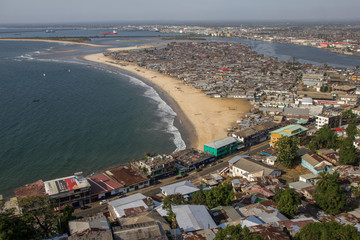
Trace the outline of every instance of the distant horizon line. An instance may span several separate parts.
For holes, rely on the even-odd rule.
[[[91,26],[112,25],[173,25],[197,25],[210,27],[211,26],[218,27],[225,26],[248,25],[314,25],[318,24],[323,25],[340,25],[349,24],[353,25],[360,24],[360,20],[353,20],[349,19],[349,20],[288,20],[237,20],[229,21],[231,20],[226,20],[218,21],[220,20],[202,21],[173,21],[161,20],[155,21],[156,20],[121,21],[103,21],[97,22],[85,21],[63,22],[41,23],[4,23],[0,24],[0,27],[18,27],[25,26],[23,27],[48,26],[86,26],[93,25]]]

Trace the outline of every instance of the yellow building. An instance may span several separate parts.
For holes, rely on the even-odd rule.
[[[293,125],[289,125],[279,129],[275,130],[271,132],[270,131],[271,135],[270,145],[275,148],[275,144],[281,137],[286,136],[291,137],[307,131],[308,129],[300,125],[294,124]]]

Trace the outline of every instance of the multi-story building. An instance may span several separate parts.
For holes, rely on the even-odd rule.
[[[153,179],[158,179],[164,177],[173,175],[176,171],[175,164],[175,162],[171,156],[162,155],[158,155],[153,157],[149,157],[145,159],[137,161],[132,164],[136,167],[140,169],[139,170],[144,172],[144,173],[148,178]]]
[[[129,165],[125,166],[122,166],[105,171],[105,174],[111,178],[115,180],[123,186],[124,191],[128,192],[140,189],[146,187],[150,185],[149,179],[143,176],[141,172],[134,169]]]
[[[203,166],[215,161],[215,157],[207,152],[205,152],[192,148],[188,148],[190,149],[185,149],[171,154],[172,159],[173,158],[177,165],[177,167],[180,167],[180,169],[186,169],[186,171],[191,171],[195,169],[201,168]]]
[[[340,124],[340,115],[336,116],[331,116],[320,115],[316,116],[316,127],[317,129],[321,129],[323,126],[327,124],[328,125],[332,128],[338,127]]]
[[[78,172],[80,173],[76,173],[72,176],[61,178],[56,179],[44,182],[46,194],[51,198],[55,200],[58,206],[64,206],[62,205],[72,204],[74,207],[86,204],[90,202],[90,190],[91,186],[87,179],[82,176],[82,172]]]
[[[221,157],[232,154],[238,150],[238,147],[240,147],[244,144],[242,142],[238,142],[234,137],[228,137],[212,142],[208,143],[204,145],[204,151],[209,153],[217,157]]]
[[[276,142],[282,137],[285,136],[290,137],[294,136],[299,135],[306,132],[308,130],[307,128],[300,125],[294,124],[292,124],[276,130],[271,132],[271,137],[270,146],[274,147]]]

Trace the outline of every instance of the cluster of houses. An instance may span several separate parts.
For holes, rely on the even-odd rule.
[[[214,239],[218,231],[227,226],[240,224],[261,235],[266,239],[290,239],[308,223],[333,221],[354,226],[360,231],[360,209],[334,216],[328,215],[314,205],[313,195],[319,172],[339,172],[345,190],[351,193],[351,188],[359,186],[360,176],[360,168],[353,166],[338,166],[339,153],[330,149],[321,149],[315,152],[301,151],[301,165],[309,171],[299,176],[298,181],[290,182],[286,185],[279,179],[283,172],[274,166],[276,155],[273,146],[282,136],[297,137],[307,133],[307,128],[299,124],[284,123],[280,125],[263,122],[263,127],[257,127],[258,132],[266,131],[271,147],[260,152],[264,159],[259,159],[255,156],[239,155],[233,157],[225,168],[218,172],[201,177],[201,185],[185,180],[160,187],[161,193],[151,196],[146,196],[141,193],[122,195],[148,186],[157,180],[178,174],[183,174],[212,163],[218,158],[233,154],[247,144],[254,144],[245,137],[239,141],[234,137],[228,137],[204,145],[204,151],[193,149],[187,149],[168,155],[159,155],[132,162],[126,165],[107,170],[100,174],[85,178],[78,172],[72,176],[43,182],[42,180],[20,187],[14,191],[18,199],[29,196],[40,195],[55,199],[59,206],[70,204],[80,206],[101,199],[105,199],[119,194],[124,196],[107,202],[107,211],[88,218],[74,220],[69,222],[70,235],[67,239],[151,239]],[[225,182],[231,182],[235,197],[229,206],[218,206],[210,210],[207,206],[187,204],[172,206],[176,222],[168,222],[169,211],[163,208],[162,202],[167,195],[181,194],[188,202],[194,193],[212,188]],[[303,200],[295,218],[289,219],[277,209],[277,204],[273,199],[275,191],[279,189],[291,188],[301,196]]]
[[[248,45],[237,43],[213,42],[193,42],[175,43],[169,43],[166,47],[155,50],[136,51],[126,52],[108,52],[104,54],[110,56],[116,60],[135,62],[140,66],[160,72],[182,80],[186,84],[201,90],[207,95],[214,97],[243,98],[257,102],[260,96],[267,91],[283,92],[292,96],[291,90],[297,78],[297,73],[289,70],[289,64],[285,62],[280,62],[276,58],[260,55],[253,51]]]
[[[236,198],[227,206],[218,206],[211,209],[204,205],[193,205],[189,204],[175,205],[171,208],[176,221],[170,222],[166,220],[169,215],[169,211],[163,208],[162,200],[167,196],[174,194],[181,194],[185,200],[190,200],[193,194],[208,189],[201,186],[196,186],[189,181],[182,181],[161,187],[161,193],[153,196],[148,196],[138,193],[108,202],[108,208],[107,219],[102,214],[89,219],[81,219],[68,222],[73,235],[68,239],[85,239],[90,236],[103,236],[97,239],[163,239],[210,240],[214,239],[218,231],[229,225],[239,225],[248,227],[250,231],[260,234],[266,239],[292,239],[307,223],[334,221],[344,225],[350,225],[356,227],[360,232],[360,209],[334,216],[328,215],[314,206],[312,196],[317,179],[317,172],[299,176],[299,181],[284,185],[278,178],[281,174],[281,170],[253,159],[246,155],[234,156],[229,162],[229,171],[226,177],[230,178]],[[283,189],[291,187],[303,200],[296,216],[292,220],[281,213],[277,208],[277,204],[273,199],[276,189]],[[358,185],[360,178],[360,168],[352,166],[337,166],[327,171],[338,171],[346,189]],[[213,175],[212,181],[217,180],[212,186],[219,185],[225,178]],[[302,157],[310,162],[309,155],[315,158],[312,153],[307,153]],[[78,222],[86,223],[87,228],[86,232]],[[100,221],[105,225],[101,228],[97,227]],[[108,229],[112,229],[113,235],[109,236]],[[210,180],[205,176],[203,180]],[[326,155],[332,154],[322,152]]]
[[[108,52],[104,54],[117,60],[135,62],[140,66],[160,72],[182,80],[184,84],[192,86],[201,90],[207,95],[213,97],[241,98],[248,99],[256,107],[264,112],[287,117],[301,119],[306,119],[320,115],[328,117],[337,116],[342,111],[344,106],[353,106],[358,104],[360,92],[357,87],[360,76],[360,71],[356,69],[335,69],[327,67],[316,67],[310,64],[299,64],[295,62],[282,62],[273,57],[269,57],[257,54],[244,44],[219,42],[191,42],[179,43],[173,42],[162,48],[155,50],[146,50],[126,52]]]
[[[54,199],[58,207],[69,205],[76,207],[81,207],[89,203],[116,196],[144,188],[149,186],[159,179],[177,175],[183,175],[191,171],[202,167],[215,161],[215,156],[208,153],[191,148],[179,151],[169,155],[159,155],[132,162],[126,165],[121,166],[106,170],[103,172],[94,176],[84,177],[82,172],[78,172],[71,176],[59,178],[47,181],[39,180],[33,183],[29,183],[14,190],[15,195],[15,199],[19,200],[25,197],[34,196],[45,196]]]

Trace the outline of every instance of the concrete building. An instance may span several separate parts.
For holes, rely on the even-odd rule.
[[[145,212],[150,210],[154,208],[154,203],[151,198],[149,198],[142,194],[141,193],[137,193],[137,194],[132,195],[111,201],[108,204],[108,208],[111,215],[114,219],[118,219],[125,216],[129,216],[135,214],[133,213],[138,213]]]
[[[301,165],[310,170],[313,174],[317,175],[321,172],[328,171],[331,169],[332,169],[333,165],[320,156],[315,153],[311,152],[309,152],[301,157]]]
[[[111,178],[116,180],[119,183],[125,187],[123,188],[127,191],[125,192],[130,192],[136,190],[141,189],[150,185],[150,183],[149,179],[145,177],[139,172],[129,166],[121,166],[116,168],[115,168],[105,171],[105,174]]]
[[[242,177],[248,180],[249,181],[254,181],[256,178],[266,176],[280,176],[281,174],[281,170],[271,166],[269,166],[260,162],[256,161],[252,159],[241,156],[236,156],[229,161],[230,175],[234,177]]]
[[[320,115],[316,116],[316,127],[317,129],[321,129],[326,124],[330,126],[330,128],[334,128],[339,127],[340,123],[340,115],[336,116],[331,116]]]
[[[215,161],[215,157],[212,154],[198,150],[193,148],[188,148],[190,149],[185,149],[171,154],[172,159],[177,163],[175,164],[181,165],[187,171],[192,171],[192,170],[200,168],[214,161]]]
[[[208,143],[204,145],[204,151],[209,153],[217,157],[221,157],[229,155],[237,151],[239,147],[240,147],[244,144],[242,142],[238,142],[235,138],[231,137],[227,137],[213,142]]]
[[[183,195],[185,199],[186,199],[190,198],[192,194],[200,190],[200,189],[188,181],[181,181],[183,182],[179,182],[161,187],[160,188],[162,192],[163,195],[166,196],[173,194],[179,194]]]
[[[118,183],[104,174],[99,174],[88,178],[87,179],[91,186],[91,201],[96,201],[101,199],[105,199],[110,197],[125,193],[126,191],[124,185]]]
[[[170,176],[175,174],[176,171],[174,159],[170,156],[162,155],[158,155],[153,157],[149,157],[145,159],[134,162],[134,166],[138,168],[146,174],[148,178],[153,179],[160,179],[164,177]]]
[[[86,204],[90,202],[90,188],[91,186],[87,179],[82,176],[82,172],[78,172],[80,173],[76,173],[72,176],[61,178],[56,179],[44,182],[46,194],[51,198],[55,200],[57,205],[60,206],[70,204],[75,207],[80,206]]]
[[[271,132],[271,138],[270,145],[273,147],[275,147],[275,142],[276,144],[277,140],[284,136],[290,137],[299,135],[306,132],[308,130],[307,128],[300,125],[294,124],[292,124],[276,130]]]
[[[217,226],[213,220],[206,207],[207,206],[197,205],[176,205],[178,206],[173,206],[172,209],[176,216],[176,220],[179,226],[179,228],[183,229],[184,232],[190,232],[194,231],[207,229],[216,228]]]
[[[110,225],[105,216],[101,214],[91,217],[78,219],[70,221],[69,220],[68,226],[69,224],[69,231],[71,236],[80,236],[89,237],[83,239],[92,239],[87,235],[92,232],[105,232],[105,235],[107,235],[106,232],[110,230],[110,235],[112,240]],[[98,238],[96,239],[100,239],[102,238]]]

